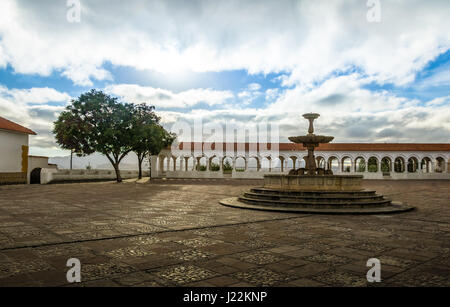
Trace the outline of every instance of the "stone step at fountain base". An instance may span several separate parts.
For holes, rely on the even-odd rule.
[[[353,197],[348,196],[344,198],[316,196],[317,197],[301,197],[295,196],[281,197],[276,195],[266,194],[259,195],[259,194],[246,192],[243,196],[239,197],[240,200],[247,203],[255,203],[261,204],[268,203],[280,205],[296,205],[300,204],[306,206],[324,206],[326,207],[331,206],[336,207],[341,206],[345,206],[349,207],[354,206],[382,206],[390,202],[390,200],[386,199],[381,195],[376,195],[372,197],[361,197],[357,196]]]
[[[292,191],[262,188],[253,188],[249,192],[245,192],[242,196],[225,199],[219,202],[223,205],[234,207],[259,210],[304,213],[339,214],[378,214],[404,212],[414,209],[412,207],[387,199],[373,191],[362,190],[354,191]]]

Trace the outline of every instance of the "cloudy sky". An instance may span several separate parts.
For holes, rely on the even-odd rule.
[[[450,4],[449,0],[435,1],[366,0],[340,1],[229,1],[174,1],[39,0],[0,0],[0,115],[33,129],[39,135],[31,137],[31,153],[51,156],[67,154],[58,148],[51,133],[54,120],[71,99],[92,88],[101,89],[128,102],[145,102],[155,106],[168,130],[181,122],[220,125],[230,124],[244,128],[260,123],[271,122],[279,125],[280,141],[287,141],[287,136],[304,134],[308,124],[300,115],[306,112],[317,112],[321,114],[316,126],[316,133],[335,135],[335,142],[450,142]],[[82,8],[78,16],[76,9],[79,2]]]

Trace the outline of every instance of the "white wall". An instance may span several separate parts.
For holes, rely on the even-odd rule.
[[[22,172],[22,146],[28,146],[28,135],[5,130],[0,130],[0,172]]]
[[[84,169],[66,170],[60,170],[52,168],[43,168],[41,171],[41,184],[53,183],[57,182],[78,181],[101,180],[114,180],[116,177],[114,170],[104,170],[92,169],[88,170]],[[121,175],[122,179],[129,179],[138,177],[138,170],[121,170]],[[149,174],[149,170],[143,170],[143,176],[148,178]]]
[[[37,156],[28,156],[28,167],[27,182],[30,183],[30,175],[32,171],[36,168],[38,168],[45,169],[43,168],[52,169],[57,169],[57,165],[49,165],[48,162],[49,157]]]

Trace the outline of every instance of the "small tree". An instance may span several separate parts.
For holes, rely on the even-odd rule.
[[[67,106],[65,111],[61,113],[58,119],[54,124],[54,131],[57,142],[62,148],[68,149],[72,149],[79,155],[87,155],[95,152],[99,152],[105,155],[111,163],[116,173],[116,179],[118,183],[122,181],[120,173],[119,165],[121,161],[132,149],[132,144],[130,140],[132,126],[133,110],[133,105],[119,103],[117,99],[94,89],[73,100],[71,105]]]
[[[148,141],[149,155],[158,155],[161,151],[164,147],[165,148],[173,143],[176,138],[176,134],[166,131],[161,125],[157,124],[156,124],[154,125],[153,126],[153,130]],[[151,164],[151,159],[149,159],[150,163]],[[151,169],[151,165],[150,166]]]
[[[154,107],[144,104],[134,105],[133,111],[132,130],[131,136],[132,150],[136,153],[138,160],[138,165],[139,173],[138,178],[141,179],[142,177],[142,163],[144,159],[149,153],[151,145],[150,143],[156,141],[154,135],[157,131],[156,125],[159,123],[160,119],[154,112]]]

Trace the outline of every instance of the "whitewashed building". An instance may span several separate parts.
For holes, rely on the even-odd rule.
[[[301,144],[287,143],[265,144],[243,143],[188,143],[184,142],[163,150],[158,156],[151,156],[151,169],[153,177],[180,178],[262,178],[264,174],[273,173],[284,173],[288,174],[291,169],[304,167],[307,152]],[[332,170],[334,174],[361,174],[366,179],[450,179],[450,144],[446,143],[435,144],[409,143],[330,143],[321,145],[314,151],[318,167]]]
[[[29,135],[36,135],[36,133],[29,129],[2,117],[0,117],[0,184],[23,183],[27,183],[28,167]]]

